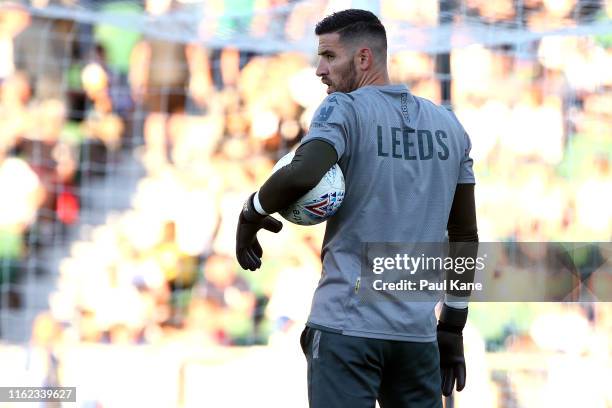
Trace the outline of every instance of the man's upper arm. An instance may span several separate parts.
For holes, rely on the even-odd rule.
[[[471,148],[471,141],[468,134],[464,131],[464,141],[463,139],[464,148],[463,155],[461,159],[460,166],[459,176],[458,180],[458,184],[471,184],[475,183],[475,178],[473,168],[473,160],[470,156]]]
[[[445,108],[446,113],[450,116],[450,119],[454,126],[454,130],[460,135],[462,149],[460,163],[459,175],[457,183],[460,184],[471,184],[475,183],[475,179],[473,169],[473,160],[470,156],[472,146],[470,137],[462,125],[453,111],[449,108]]]

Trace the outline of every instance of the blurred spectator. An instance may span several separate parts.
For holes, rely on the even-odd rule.
[[[384,1],[380,2],[381,6],[380,14],[384,18],[391,20],[395,20],[400,19],[414,24],[427,26],[436,25],[438,21],[438,4],[435,2],[406,2],[399,0],[392,0],[390,1]]]
[[[176,241],[176,227],[174,222],[170,221],[165,223],[163,228],[162,239],[152,250],[152,255],[156,263],[160,267],[165,279],[168,283],[172,295],[173,309],[177,314],[182,314],[189,301],[190,291],[194,284],[197,278],[197,257],[183,253]]]
[[[44,198],[38,215],[37,230],[33,237],[41,244],[50,244],[55,237],[61,238],[65,232],[62,226],[74,223],[78,215],[79,207],[78,200],[72,191],[77,168],[76,155],[71,146],[62,141],[61,137],[66,117],[66,107],[62,101],[54,99],[48,99],[35,106],[33,116],[36,120],[26,136],[18,141],[16,148],[17,154],[28,162],[39,178],[45,191]],[[62,224],[56,225],[56,220]]]
[[[30,24],[30,16],[27,10],[19,4],[14,2],[3,2],[0,6],[0,83],[5,79],[12,75],[15,71],[15,62],[14,38]]]
[[[115,112],[111,95],[109,73],[105,68],[107,64],[103,48],[96,47],[97,58],[84,67],[81,74],[81,79],[90,107],[85,113],[84,120],[81,125],[81,131],[85,138],[82,144],[80,157],[90,169],[85,170],[86,175],[105,175],[108,166],[117,163],[117,153],[122,144],[122,138],[124,134],[124,124],[122,118]]]
[[[14,51],[15,65],[18,70],[25,72],[33,83],[33,94],[40,99],[60,99],[64,98],[63,76],[70,66],[74,36],[78,26],[74,20],[43,17],[39,15],[34,15],[26,29],[17,35],[14,40]]]
[[[31,386],[51,387],[60,386],[60,372],[58,353],[57,348],[61,342],[62,332],[61,326],[49,312],[42,312],[36,316],[33,324],[30,345],[28,352],[28,372]]]
[[[132,94],[135,100],[143,103],[148,112],[163,112],[167,113],[184,112],[187,97],[186,92],[189,75],[189,67],[186,61],[186,53],[185,44],[153,38],[144,38],[136,44],[131,53],[129,78]],[[153,16],[161,16],[169,12],[172,4],[171,0],[146,0],[144,9]]]
[[[97,24],[93,29],[93,34],[97,44],[104,50],[111,84],[110,93],[116,110],[124,119],[129,119],[129,112],[134,107],[130,95],[128,79],[130,68],[130,56],[134,47],[141,38],[141,34],[137,31],[109,24]],[[111,13],[119,18],[137,18],[142,11],[140,5],[134,2],[124,1],[115,1],[101,3],[101,8],[104,12]]]
[[[39,178],[29,165],[21,159],[12,157],[6,158],[0,149],[0,190],[4,199],[0,201],[0,286],[4,286],[0,293],[0,302],[5,300],[10,307],[21,306],[20,294],[12,289],[11,285],[16,283],[24,278],[22,271],[22,260],[31,248],[26,247],[26,234],[31,231],[32,226],[36,218],[36,214],[44,198],[44,190]],[[7,292],[3,288],[8,288]]]
[[[210,99],[214,97],[213,90],[212,70],[210,64],[210,60],[207,51],[197,44],[187,44],[185,51],[190,73],[188,89],[190,97],[200,109],[205,109]]]
[[[215,329],[215,334],[219,342],[230,344],[246,344],[251,343],[255,340],[249,337],[253,335],[254,316],[256,301],[255,297],[251,292],[247,282],[236,274],[236,267],[232,258],[225,256],[213,254],[207,259],[204,270],[205,281],[203,287],[198,290],[204,298],[217,306],[219,312],[223,317],[220,321],[220,326]]]
[[[31,112],[29,112],[30,90],[28,79],[22,72],[16,72],[5,79],[0,88],[0,126],[3,130],[0,135],[0,151],[7,153],[11,152],[17,142],[26,136],[30,129]]]

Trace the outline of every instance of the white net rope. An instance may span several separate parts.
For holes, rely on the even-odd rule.
[[[134,11],[142,7],[138,2],[120,2],[122,11],[93,2],[88,6],[78,3],[70,7],[52,3],[43,8],[27,6],[32,15],[56,19],[67,19],[90,24],[106,24],[141,33],[147,37],[182,42],[194,42],[210,48],[233,47],[242,50],[269,53],[292,51],[314,52],[314,24],[330,12],[352,5],[350,1],[302,1],[257,9],[218,11],[223,5],[215,7],[216,2],[199,2],[179,3],[170,9],[151,13]],[[419,6],[410,1],[405,4],[396,0],[387,2],[353,2],[353,6],[366,8],[381,14],[388,33],[390,51],[411,50],[432,53],[447,52],[452,49],[477,44],[492,46],[530,42],[549,36],[581,36],[606,34],[612,30],[612,21],[605,13],[605,1],[570,1],[549,10],[536,1],[519,1],[513,6],[504,1],[502,10],[485,6],[487,2],[467,1],[448,3],[453,11],[441,11],[437,1],[425,1]]]

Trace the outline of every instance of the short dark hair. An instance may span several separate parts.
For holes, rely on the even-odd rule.
[[[387,45],[386,30],[376,15],[369,11],[357,9],[348,9],[331,14],[318,22],[315,28],[315,34],[318,36],[323,34],[338,33],[341,42],[346,43],[352,43],[359,39],[374,40],[379,49],[375,51],[383,53],[386,57]]]

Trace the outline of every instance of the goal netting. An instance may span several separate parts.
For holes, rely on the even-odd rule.
[[[389,48],[388,66],[392,81],[406,83],[415,94],[452,107],[470,135],[476,175],[480,241],[538,241],[609,242],[612,234],[612,1],[590,0],[318,1],[260,0],[203,1],[189,0],[106,1],[34,0],[0,3],[0,343],[30,344],[48,350],[59,344],[151,344],[188,338],[211,347],[274,344],[293,338],[304,321],[320,269],[321,227],[297,228],[287,225],[279,237],[261,236],[266,258],[261,272],[249,275],[238,269],[234,259],[235,221],[243,200],[266,180],[275,161],[296,145],[307,130],[312,115],[325,93],[315,73],[317,41],[313,25],[328,13],[350,7],[367,8],[380,16],[387,29]],[[474,353],[473,380],[484,391],[489,406],[564,406],[572,395],[558,391],[576,389],[558,373],[589,371],[589,363],[551,362],[546,353],[551,351],[596,356],[602,336],[609,339],[612,315],[609,305],[502,305],[474,304],[468,338]],[[198,400],[190,378],[181,379],[183,404]],[[475,389],[464,392],[457,406],[477,406]],[[592,401],[612,401],[612,396],[590,386]],[[528,353],[537,350],[539,364],[503,353]],[[609,275],[602,275],[597,287],[612,290]],[[581,341],[557,341],[555,336],[569,336],[573,329]],[[202,370],[197,361],[187,361],[185,372]],[[50,357],[44,377],[57,374]],[[499,352],[485,363],[485,352]],[[576,400],[571,406],[588,406]]]

